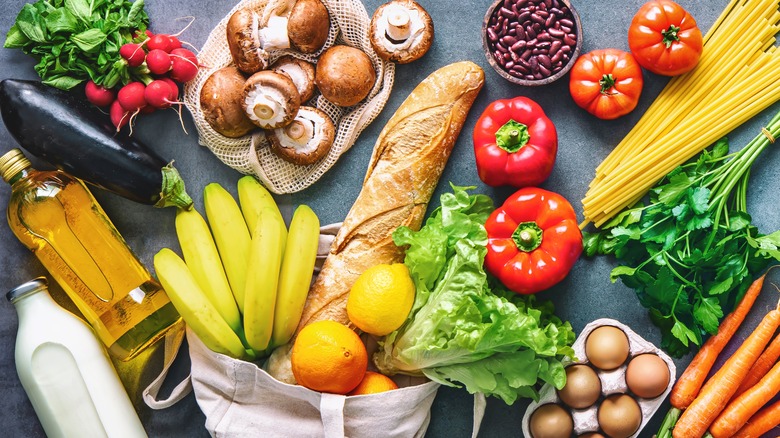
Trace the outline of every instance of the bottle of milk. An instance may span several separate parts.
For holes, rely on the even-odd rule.
[[[59,306],[49,295],[46,278],[40,277],[14,288],[5,296],[16,307],[19,322],[15,353],[16,368],[23,386],[48,437],[143,437],[147,436],[134,408],[103,346],[89,326],[79,318]]]

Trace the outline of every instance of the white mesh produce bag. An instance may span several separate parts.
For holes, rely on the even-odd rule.
[[[283,160],[272,152],[262,131],[258,130],[247,136],[234,139],[223,136],[214,130],[206,121],[200,108],[200,91],[207,78],[215,71],[233,63],[226,37],[226,25],[231,15],[237,10],[247,6],[264,7],[268,10],[274,10],[279,0],[245,0],[238,3],[219,23],[212,31],[198,56],[199,61],[202,66],[197,76],[185,86],[184,102],[192,114],[199,134],[199,143],[207,147],[223,162],[241,173],[254,175],[272,192],[279,194],[296,192],[305,189],[320,178],[354,143],[361,132],[380,113],[388,99],[392,88],[395,68],[394,64],[380,59],[372,47],[368,36],[370,17],[360,0],[321,0],[329,11],[331,24],[329,36],[321,52],[335,44],[344,44],[358,48],[368,55],[377,73],[377,79],[368,97],[353,107],[340,107],[328,101],[318,94],[306,105],[317,107],[330,116],[336,127],[336,138],[327,156],[313,164],[304,166],[296,165]],[[272,53],[271,62],[286,54],[315,63],[320,52],[309,55],[290,49]]]

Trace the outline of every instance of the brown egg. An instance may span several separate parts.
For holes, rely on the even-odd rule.
[[[628,387],[636,396],[644,398],[654,398],[659,396],[666,390],[670,380],[670,371],[667,364],[658,356],[654,354],[641,354],[631,359],[628,365],[626,375],[626,383]]]
[[[588,336],[585,345],[585,350],[588,360],[596,367],[603,370],[612,370],[622,365],[628,357],[629,353],[629,342],[625,333],[617,327],[611,326],[601,326],[591,332]]]
[[[569,412],[561,406],[554,404],[544,404],[536,409],[532,414],[529,421],[529,428],[533,438],[569,438],[573,430],[573,421]]]
[[[582,434],[577,437],[581,438],[606,438],[605,436],[600,433],[596,432],[587,432],[589,433]]]
[[[558,395],[565,404],[572,408],[579,409],[583,409],[592,406],[598,399],[601,393],[601,382],[596,372],[590,366],[582,364],[569,365],[566,369],[566,383],[564,387],[558,391]]]
[[[604,433],[612,438],[626,438],[634,434],[638,429],[641,424],[642,418],[641,410],[638,404],[634,398],[626,394],[614,394],[607,397],[600,405],[598,411],[598,422]]]

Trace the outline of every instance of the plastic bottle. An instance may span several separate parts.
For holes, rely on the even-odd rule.
[[[48,437],[143,437],[147,436],[134,408],[104,348],[91,329],[81,319],[59,306],[48,294],[46,278],[40,277],[14,288],[6,295],[9,301],[16,306],[19,322],[16,342],[15,357],[17,371],[22,384]]]
[[[160,285],[134,255],[95,199],[81,181],[60,171],[40,171],[33,169],[20,150],[14,149],[0,157],[0,176],[11,185],[12,190],[7,211],[7,217],[10,228],[20,241],[33,252],[73,301],[113,356],[121,360],[128,360],[138,354],[146,346],[161,338],[170,327],[181,318]]]

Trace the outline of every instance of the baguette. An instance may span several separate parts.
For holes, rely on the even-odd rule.
[[[333,320],[352,327],[347,316],[346,303],[351,286],[365,269],[380,263],[403,262],[403,249],[393,244],[392,233],[400,226],[407,226],[416,230],[420,228],[429,202],[470,109],[484,82],[484,71],[473,62],[463,61],[446,66],[434,72],[417,86],[389,120],[377,139],[360,194],[345,219],[333,243],[320,273],[309,292],[297,332],[310,323],[322,320]],[[280,380],[292,382],[292,375],[289,371],[289,344],[276,349],[269,362],[269,372]]]

